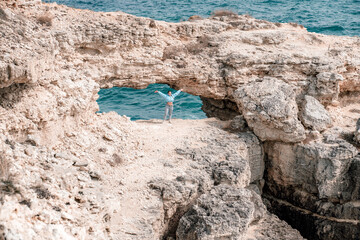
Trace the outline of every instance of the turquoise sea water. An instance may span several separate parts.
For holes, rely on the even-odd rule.
[[[145,89],[119,88],[115,87],[110,89],[100,89],[98,103],[102,112],[115,111],[121,115],[125,115],[132,118],[131,120],[163,118],[165,102],[161,96],[153,91],[157,90],[166,94],[170,89],[174,94],[175,90],[164,84],[151,84]],[[199,97],[193,96],[189,94],[182,92],[175,98],[174,105],[173,118],[190,119],[197,119],[206,118],[205,113],[201,110],[202,102]]]
[[[360,36],[360,0],[242,0],[42,0],[45,2],[55,2],[77,8],[90,9],[96,11],[121,11],[132,14],[170,22],[177,22],[185,20],[194,15],[209,16],[215,9],[228,9],[241,14],[249,14],[256,18],[263,19],[275,22],[295,22],[304,25],[310,32],[314,32],[333,35],[339,35]],[[106,112],[112,110],[117,112],[122,115],[130,116],[133,120],[140,119],[162,118],[163,104],[159,98],[157,102],[152,93],[153,88],[161,88],[164,92],[169,88],[165,86],[149,86],[149,88],[144,90],[137,90],[124,88],[102,89],[99,94],[100,96],[98,103],[100,107],[100,111]],[[183,93],[176,99],[175,118],[204,118],[205,116],[201,109],[201,100],[197,97]]]
[[[73,7],[93,10],[98,11],[121,11],[139,16],[149,17],[154,19],[174,22],[178,22],[187,19],[193,15],[209,16],[215,9],[229,9],[240,14],[247,13],[257,18],[277,22],[294,22],[302,24],[311,32],[315,32],[334,35],[348,35],[353,36],[355,35],[360,36],[360,0],[46,0],[43,2],[55,2]]]

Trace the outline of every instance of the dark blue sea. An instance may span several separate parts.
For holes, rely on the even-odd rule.
[[[226,9],[231,10],[240,14],[249,14],[254,17],[259,19],[263,19],[275,22],[295,22],[304,25],[311,32],[334,35],[360,36],[360,0],[241,0],[42,0],[45,2],[55,2],[77,8],[88,9],[96,11],[121,11],[135,15],[171,22],[177,22],[185,20],[193,15],[208,16],[216,9]],[[102,89],[99,94],[100,96],[98,103],[102,112],[115,111],[122,115],[128,115],[132,120],[143,119],[161,118],[163,113],[163,103],[160,97],[156,98],[153,94],[153,89],[158,89],[165,92],[170,88],[162,85],[150,85],[147,89],[137,90],[126,88],[122,88]],[[183,93],[176,99],[174,118],[193,119],[205,118],[205,114],[201,111],[201,101],[198,97]]]

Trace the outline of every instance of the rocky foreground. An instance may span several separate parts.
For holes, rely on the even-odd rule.
[[[121,12],[106,13],[75,9],[55,4],[45,4],[38,1],[9,1],[0,2],[0,225],[1,236],[5,239],[258,239],[359,239],[360,233],[360,144],[360,38],[329,36],[307,32],[302,26],[296,24],[273,23],[227,12],[218,12],[206,20],[195,16],[183,23],[167,23],[129,15]],[[96,114],[99,88],[122,87],[144,88],[150,83],[164,83],[202,97],[203,109],[210,118],[205,120],[176,120],[172,125],[151,121],[132,121],[114,113]]]

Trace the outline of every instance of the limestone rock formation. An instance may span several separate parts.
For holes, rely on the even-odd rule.
[[[246,150],[246,158],[249,162],[251,175],[250,179],[250,183],[257,183],[262,181],[265,168],[264,157],[264,152],[263,147],[257,136],[249,132],[242,132],[244,133],[239,133],[239,138],[243,140],[246,144],[247,149]]]
[[[246,240],[254,240],[252,239],[261,240],[283,240],[281,239],[288,240],[305,240],[302,236],[298,234],[298,231],[294,229],[290,229],[288,224],[284,221],[280,220],[276,215],[266,213],[264,217],[256,224],[250,225],[248,230],[248,234],[243,238]]]
[[[237,105],[233,102],[229,100],[217,100],[209,98],[201,97],[203,104],[201,108],[205,113],[206,113],[207,117],[216,117],[222,120],[230,120],[240,115],[239,114],[239,113]]]
[[[185,214],[189,209],[195,200],[202,194],[210,190],[213,184],[211,179],[209,175],[204,175],[199,171],[194,171],[194,169],[192,173],[188,172],[186,176],[178,176],[175,181],[167,181],[160,179],[153,180],[149,183],[151,188],[159,191],[163,202],[164,216],[164,230],[161,234],[164,236],[167,236],[175,232],[178,226],[178,222],[181,216]]]
[[[328,104],[337,99],[340,92],[339,87],[339,82],[343,80],[343,79],[342,75],[334,73],[328,72],[322,72],[316,75],[316,81],[315,85],[316,91],[316,95],[322,103]]]
[[[331,126],[332,122],[331,118],[329,114],[325,108],[323,106],[316,98],[306,95],[304,98],[302,109],[300,116],[301,120],[305,127],[318,131],[322,131]]]
[[[249,227],[252,222],[260,220],[263,216],[265,212],[265,207],[262,202],[260,196],[250,190],[239,188],[230,187],[225,185],[218,185],[208,194],[202,195],[197,201],[197,202],[180,220],[176,235],[178,239],[190,240],[191,239],[215,239],[219,238],[236,239],[241,239],[246,233]]]
[[[360,144],[360,117],[357,121],[356,125],[356,129],[354,133],[354,140],[358,143]]]
[[[314,142],[307,144],[300,144],[294,145],[279,143],[271,143],[267,144],[266,148],[269,155],[269,163],[267,189],[278,199],[270,198],[273,204],[285,205],[280,199],[285,199],[292,204],[311,211],[315,215],[301,213],[303,215],[301,219],[305,219],[307,215],[317,221],[322,221],[318,228],[326,226],[346,232],[347,227],[346,224],[356,224],[358,217],[358,208],[355,203],[357,201],[359,189],[358,179],[354,174],[357,168],[358,158],[358,152],[355,147],[343,140],[330,140],[324,139],[324,142]],[[325,232],[316,230],[319,237],[339,239],[340,235],[332,235],[333,231]],[[292,212],[295,208],[289,208],[285,206],[278,207],[277,211],[287,211]],[[356,235],[356,227],[350,231],[347,236],[352,236]],[[286,219],[296,225],[298,219],[293,216],[293,219]],[[344,219],[344,222],[340,222],[332,217]],[[346,213],[341,211],[340,209],[346,209]]]
[[[318,195],[318,199],[340,199],[345,197],[341,195],[345,192],[344,180],[348,178],[343,175],[349,174],[348,170],[354,158],[358,152],[356,148],[343,140],[338,140],[321,143],[299,144],[295,146],[280,143],[268,144],[267,151],[269,155],[269,159],[273,162],[268,170],[272,175],[269,177],[275,181],[280,181],[276,184],[280,186],[287,185],[292,185],[310,194]],[[277,168],[276,172],[271,168]]]
[[[239,116],[235,116],[232,120],[229,127],[233,130],[236,131],[245,132],[243,131],[247,130],[247,125],[246,121],[242,115],[237,115]]]
[[[251,239],[256,231],[260,236],[264,234],[274,239],[278,236],[283,236],[287,234],[295,239],[302,239],[298,232],[293,230],[286,224],[276,219],[266,211],[259,194],[259,190],[256,184],[249,185],[250,181],[257,183],[262,179],[264,168],[262,147],[254,134],[247,132],[229,135],[220,132],[210,138],[202,138],[205,146],[194,147],[186,146],[175,149],[178,154],[193,162],[190,167],[183,175],[179,175],[171,179],[157,178],[150,181],[149,185],[158,195],[162,203],[163,214],[164,218],[161,236],[166,237],[177,237],[177,239],[202,239],[215,238],[221,236],[236,239],[243,237]],[[266,226],[255,226],[258,221],[263,221],[276,226],[284,226],[284,231],[281,235],[262,228]],[[216,214],[208,221],[204,214],[193,216],[193,211],[198,208],[200,202],[206,205],[203,210]],[[204,223],[200,223],[199,219],[204,219]],[[252,231],[246,231],[249,227]],[[250,162],[252,166],[248,167]]]
[[[262,141],[273,141],[298,142],[305,139],[305,129],[297,117],[298,109],[295,99],[295,92],[292,86],[276,79],[270,78],[272,79],[265,79],[258,82],[254,82],[239,88],[235,95],[235,100],[239,103],[239,108],[243,114],[249,126]]]
[[[247,240],[254,239],[299,240],[304,239],[294,230],[289,229],[288,225],[278,219],[273,215],[266,213],[265,208],[258,194],[251,190],[231,187],[226,185],[220,185],[212,189],[210,193],[201,196],[188,212],[180,219],[176,234],[177,239],[216,239],[220,238],[233,239],[242,239]],[[256,222],[261,222],[261,224],[253,224]]]
[[[121,12],[105,13],[79,10],[55,4],[41,3],[39,0],[10,0],[0,2],[0,228],[6,239],[38,239],[44,236],[57,239],[156,239],[177,234],[188,238],[185,229],[204,234],[200,225],[197,230],[190,227],[195,218],[214,226],[210,212],[209,222],[204,215],[207,206],[232,212],[241,207],[238,202],[231,200],[224,189],[234,189],[236,197],[249,204],[248,210],[264,209],[257,195],[253,199],[246,197],[250,188],[261,194],[269,210],[300,230],[302,235],[310,239],[356,239],[359,234],[359,128],[356,123],[360,117],[360,42],[358,37],[328,36],[309,32],[299,24],[272,23],[245,15],[210,16],[208,19],[193,20],[174,24],[129,15]],[[172,126],[159,125],[156,121],[133,122],[114,113],[97,114],[98,106],[96,102],[100,88],[120,87],[145,88],[150,83],[164,83],[202,97],[207,115],[233,121],[232,124],[211,119],[183,122],[177,119],[174,125],[179,124],[181,130]],[[239,226],[247,227],[245,239],[302,239],[298,232],[266,211],[261,216],[243,218],[236,214],[249,212],[245,209],[235,213],[237,226],[210,232],[214,237],[222,231],[224,234],[244,234],[239,230]],[[225,224],[234,216],[223,214]],[[190,216],[189,208],[200,210]],[[234,208],[225,204],[227,198]]]

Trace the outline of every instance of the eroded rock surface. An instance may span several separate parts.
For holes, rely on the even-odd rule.
[[[225,201],[229,195],[225,193],[218,198],[212,193],[233,188],[238,197],[249,204],[249,209],[263,208],[261,204],[246,197],[247,187],[261,193],[265,182],[263,195],[270,210],[285,219],[310,239],[355,239],[359,234],[359,158],[358,152],[359,132],[356,122],[360,117],[359,95],[360,89],[360,42],[358,37],[329,36],[307,32],[301,25],[268,22],[245,15],[213,16],[207,19],[194,19],[180,23],[168,23],[129,15],[121,12],[107,13],[73,9],[55,4],[46,4],[36,0],[0,1],[0,128],[1,176],[0,227],[2,234],[11,239],[37,239],[41,236],[59,239],[154,239],[174,235],[183,216],[189,223],[196,218],[206,222],[204,205],[218,208],[210,200],[220,204],[219,208],[232,212],[240,206],[237,201],[233,201],[234,208],[227,208]],[[164,83],[202,97],[206,114],[226,120],[233,119],[227,126],[233,133],[224,132],[222,122],[174,122],[182,125],[181,131],[175,127],[159,125],[155,122],[133,122],[114,113],[94,114],[98,109],[96,102],[100,88],[121,87],[145,88],[149,83]],[[239,226],[247,226],[248,239],[302,239],[298,232],[266,211],[260,218],[237,218],[235,229],[225,228],[210,232],[214,237],[221,232],[235,236],[245,234]],[[189,220],[185,212],[197,206],[204,209]],[[181,228],[193,233],[197,232],[186,224]],[[229,223],[227,215],[223,213],[224,223]]]
[[[265,208],[259,195],[252,191],[242,188],[230,187],[226,185],[220,185],[212,189],[210,193],[203,195],[198,199],[196,204],[181,218],[176,234],[178,239],[184,239],[188,240],[193,239],[214,239],[218,238],[237,239],[241,239],[246,233],[249,227],[252,222],[260,220],[263,216],[265,212]]]
[[[241,111],[249,126],[259,138],[263,141],[299,142],[305,139],[305,129],[297,117],[298,111],[298,107],[295,98],[295,92],[292,86],[279,80],[271,78],[249,84],[239,88],[235,96],[237,102]]]
[[[310,129],[317,131],[322,131],[331,126],[332,122],[330,115],[320,102],[315,98],[307,95],[304,98],[302,109],[300,116],[302,122],[304,126]]]
[[[267,172],[268,176],[267,187],[267,193],[270,193],[277,198],[270,198],[275,207],[273,208],[280,215],[284,216],[284,212],[299,212],[289,217],[284,217],[293,225],[298,225],[298,228],[303,230],[305,237],[317,239],[327,238],[340,239],[340,235],[344,234],[351,239],[356,235],[359,216],[359,208],[357,204],[359,191],[358,178],[354,175],[354,171],[358,168],[358,152],[355,147],[343,140],[324,139],[324,142],[314,142],[307,144],[300,144],[294,145],[279,143],[273,143],[267,144],[266,150],[269,155]],[[307,218],[320,223],[306,230],[298,221],[298,213],[303,222]],[[340,233],[334,234],[335,229],[342,229]],[[324,231],[324,226],[328,226],[329,230]],[[286,199],[286,202],[278,199]],[[347,233],[347,229],[352,229]]]
[[[225,185],[218,185],[207,194],[202,195],[187,213],[181,219],[176,233],[177,239],[216,239],[220,238],[231,239],[241,239],[248,240],[255,239],[259,240],[263,239],[290,240],[303,240],[296,230],[291,230],[286,223],[280,220],[275,216],[267,213],[259,195],[252,190],[237,188]]]
[[[360,144],[360,119],[358,119],[356,125],[356,129],[354,133],[354,140],[358,143]]]

